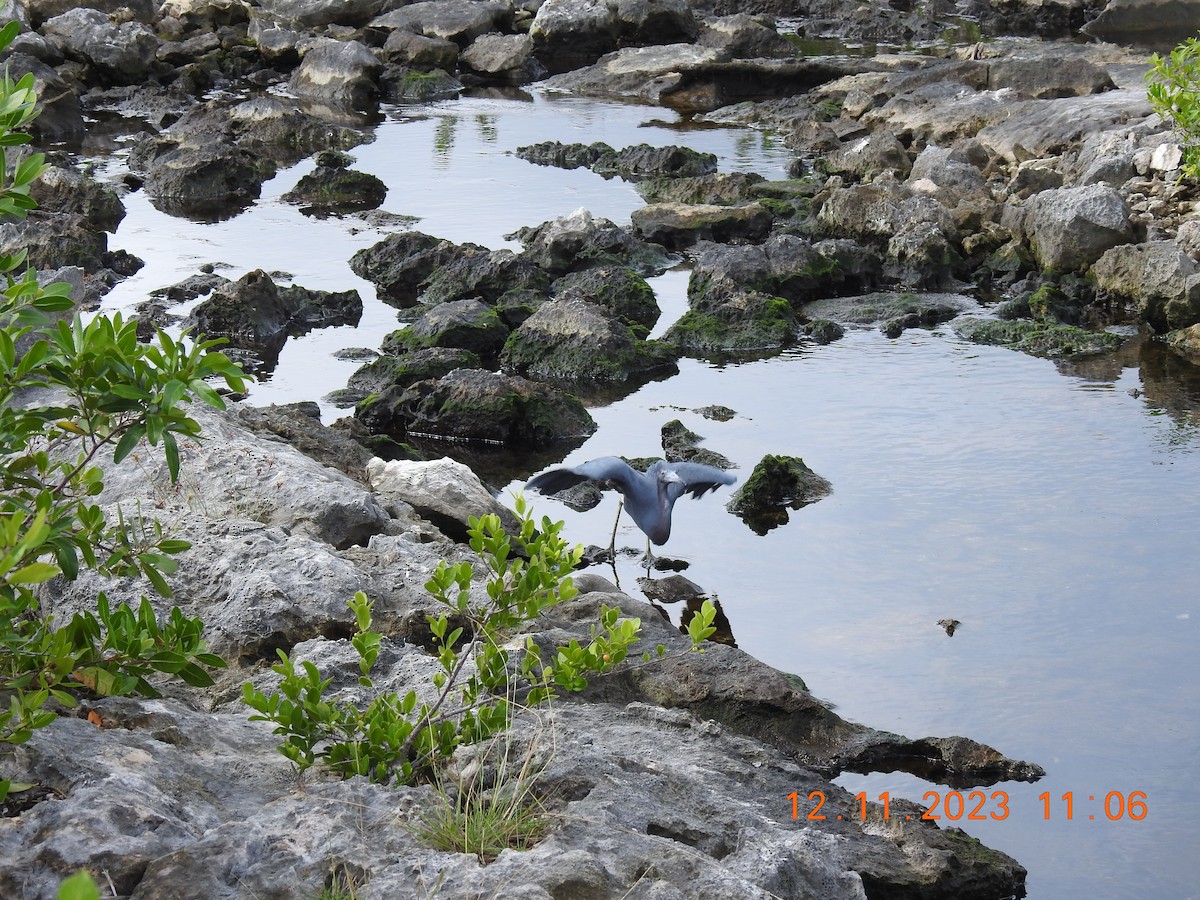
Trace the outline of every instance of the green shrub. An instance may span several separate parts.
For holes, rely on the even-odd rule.
[[[1180,140],[1183,152],[1181,169],[1186,177],[1200,180],[1200,39],[1192,38],[1180,44],[1168,56],[1152,55],[1150,62],[1151,67],[1146,76],[1148,98],[1152,107],[1164,120],[1170,122]]]
[[[160,595],[171,596],[165,579],[177,566],[173,556],[188,548],[187,542],[170,538],[156,521],[118,511],[114,523],[96,502],[104,488],[102,471],[95,463],[103,451],[120,463],[144,440],[162,446],[171,478],[178,476],[180,461],[176,435],[197,437],[200,425],[185,413],[182,405],[193,398],[217,407],[224,404],[206,379],[220,377],[233,389],[244,390],[243,374],[209,342],[186,343],[159,332],[155,344],[139,344],[134,323],[121,318],[57,319],[72,307],[67,284],[42,288],[20,252],[0,256],[0,523],[0,742],[21,743],[55,718],[47,704],[73,705],[77,688],[101,694],[156,693],[147,678],[154,672],[176,675],[192,685],[212,684],[204,667],[224,664],[204,650],[201,622],[174,609],[161,621],[145,597],[136,611],[123,603],[113,609],[101,593],[95,611],[82,611],[61,627],[40,611],[36,587],[52,578],[76,579],[82,566],[108,576],[144,575]],[[29,199],[29,186],[46,168],[42,154],[32,154],[10,169],[4,150],[30,140],[16,130],[34,118],[36,98],[31,75],[15,82],[0,74],[0,215],[23,217],[35,204]],[[16,36],[16,24],[0,28],[0,50]],[[13,786],[0,778],[0,800]]]
[[[246,683],[242,698],[256,713],[250,719],[273,722],[284,739],[278,750],[302,770],[319,762],[345,777],[364,775],[378,782],[411,783],[431,772],[434,761],[452,754],[457,746],[479,742],[509,727],[514,707],[532,706],[550,699],[557,690],[578,691],[587,686],[589,676],[611,672],[624,661],[641,628],[638,618],[621,618],[618,608],[604,607],[587,645],[573,640],[547,654],[528,636],[519,660],[512,659],[504,644],[548,609],[577,595],[569,576],[582,553],[581,547],[569,548],[559,534],[563,524],[543,519],[538,530],[522,496],[517,496],[516,511],[521,527],[517,539],[523,554],[515,554],[497,515],[470,518],[470,545],[488,568],[485,599],[472,598],[473,565],[441,563],[425,587],[450,614],[428,615],[439,669],[432,676],[431,700],[420,701],[416,691],[379,693],[364,709],[347,700],[325,696],[330,682],[310,661],[298,665],[281,649],[274,671],[283,676],[278,691],[267,694]],[[358,624],[352,643],[360,658],[360,684],[373,688],[370,675],[383,636],[371,629],[371,603],[361,591],[349,603]],[[709,602],[687,627],[694,649],[713,632],[714,607]],[[450,617],[465,624],[452,627]]]

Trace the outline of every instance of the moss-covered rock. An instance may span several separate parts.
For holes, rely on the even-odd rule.
[[[699,463],[726,470],[734,467],[731,461],[720,453],[698,446],[704,438],[686,427],[680,420],[674,419],[661,427],[661,440],[666,460],[673,462],[685,461]]]
[[[668,330],[663,339],[687,351],[705,354],[729,352],[742,352],[780,349],[792,341],[797,323],[792,307],[785,299],[753,291],[737,291],[719,295],[708,295],[705,300],[687,311]]]
[[[631,327],[642,338],[658,321],[660,310],[652,288],[642,276],[625,266],[602,265],[566,275],[553,283],[553,292],[557,300],[580,299],[604,308]]]
[[[810,469],[800,457],[767,455],[762,458],[744,484],[737,490],[727,506],[728,510],[740,518],[757,534],[763,534],[789,521],[788,508],[795,510],[828,496],[833,491],[830,482]]]
[[[436,68],[429,71],[423,71],[405,66],[386,66],[378,82],[383,100],[395,103],[428,102],[455,98],[463,89],[463,84],[447,72]]]
[[[396,353],[396,348],[390,345],[385,337],[385,353],[365,364],[351,375],[347,383],[348,387],[368,394],[381,392],[394,387],[405,388],[418,381],[439,378],[457,368],[478,368],[481,362],[476,354],[464,349],[439,347],[419,350],[411,353]]]
[[[675,369],[675,349],[661,342],[639,340],[628,326],[604,309],[581,299],[549,301],[541,307],[510,336],[501,358],[503,367],[542,379],[595,382],[623,382],[648,373]]]
[[[408,352],[435,347],[457,348],[475,353],[484,360],[493,359],[503,347],[509,331],[494,309],[475,299],[464,299],[439,304],[427,310],[407,328],[389,335],[389,347]]]
[[[1056,357],[1069,357],[1109,352],[1118,349],[1124,341],[1121,336],[1101,331],[1092,331],[1073,326],[1047,324],[1025,320],[1006,321],[968,317],[957,320],[953,327],[958,336],[974,343],[1004,346],[1037,356]]]
[[[846,325],[875,326],[894,336],[907,327],[930,327],[950,320],[976,305],[970,298],[956,294],[920,294],[905,292],[877,292],[859,296],[822,299],[805,306],[805,314],[815,321],[823,319]]]
[[[331,151],[322,154],[315,169],[301,178],[293,189],[282,196],[284,201],[300,205],[305,214],[321,215],[378,208],[386,198],[387,188],[383,181],[374,175],[348,168],[348,157]]]
[[[647,203],[671,203],[727,205],[740,203],[752,199],[751,191],[766,179],[756,173],[733,172],[685,177],[656,177],[638,183],[637,190]]]

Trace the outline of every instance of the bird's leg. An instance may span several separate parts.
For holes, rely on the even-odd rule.
[[[643,565],[646,569],[648,577],[655,560],[655,557],[651,549],[651,542],[649,537],[647,537],[647,541],[646,550],[642,560]]]
[[[615,561],[615,542],[617,530],[619,524],[619,520],[623,507],[623,498],[618,499],[618,506],[610,543],[609,551],[611,556]]]

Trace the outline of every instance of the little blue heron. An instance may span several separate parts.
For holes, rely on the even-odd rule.
[[[676,500],[685,493],[692,493],[696,499],[709,491],[736,482],[736,477],[715,467],[697,463],[656,461],[643,473],[634,469],[619,457],[609,456],[587,461],[577,466],[552,469],[529,480],[525,488],[552,494],[586,481],[612,484],[621,494],[623,499],[618,505],[617,522],[623,505],[629,512],[636,525],[648,536],[647,559],[652,558],[648,542],[662,546],[670,536],[672,510]],[[614,550],[617,524],[615,522],[610,550]]]

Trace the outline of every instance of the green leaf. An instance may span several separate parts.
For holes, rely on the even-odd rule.
[[[58,900],[99,900],[100,896],[98,887],[88,872],[84,871],[79,871],[62,882],[56,896]]]
[[[60,569],[53,564],[42,562],[34,562],[6,575],[7,581],[12,584],[31,584],[42,583],[51,579],[60,573]]]

